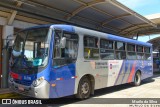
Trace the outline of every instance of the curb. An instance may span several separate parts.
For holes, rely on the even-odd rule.
[[[0,95],[3,94],[12,93],[12,91],[8,88],[4,89],[0,89]]]

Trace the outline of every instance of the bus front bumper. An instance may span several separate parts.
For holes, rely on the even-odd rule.
[[[50,84],[45,80],[39,85],[36,87],[32,86],[34,85],[28,86],[27,86],[15,83],[14,80],[12,83],[9,79],[9,87],[12,91],[17,93],[20,94],[27,96],[38,98],[49,98],[49,94]]]

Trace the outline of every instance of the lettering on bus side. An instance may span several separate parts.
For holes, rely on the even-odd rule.
[[[120,68],[119,67],[119,65],[116,65],[110,64],[110,69]]]
[[[95,62],[95,69],[104,69],[108,68],[108,62]]]

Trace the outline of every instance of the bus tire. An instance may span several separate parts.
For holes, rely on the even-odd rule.
[[[83,77],[80,81],[78,86],[78,90],[76,96],[76,98],[82,99],[86,99],[90,97],[91,91],[91,83],[87,77]]]
[[[137,71],[134,77],[134,80],[133,85],[135,86],[139,86],[141,83],[141,75],[140,71]]]

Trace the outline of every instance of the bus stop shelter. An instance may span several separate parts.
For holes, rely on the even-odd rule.
[[[16,22],[16,21],[20,21],[33,23],[40,24],[58,24],[56,23],[70,24],[74,25],[91,29],[118,35],[131,38],[139,33],[140,31],[150,29],[154,29],[158,26],[156,24],[142,16],[130,9],[115,0],[51,0],[1,0],[0,5],[0,16],[7,18],[6,26],[14,26]],[[9,33],[3,33],[3,36],[1,36],[0,41],[0,53],[2,53],[2,48],[4,44],[2,44],[2,41],[7,38],[7,34]],[[2,57],[0,54],[0,75],[2,75],[2,67],[6,67],[7,62],[2,64]],[[7,74],[7,70],[3,70],[3,77]],[[22,24],[20,22],[19,27],[19,28],[23,29],[25,27],[21,27]]]
[[[4,12],[11,13],[11,14],[9,18],[8,23],[10,25],[13,23],[14,19],[20,20],[24,17],[39,19],[45,21],[49,23],[63,23],[76,25],[100,31],[129,37],[129,36],[134,34],[134,33],[143,29],[151,28],[152,27],[156,27],[156,24],[128,8],[115,0],[52,0],[54,1],[46,0],[1,0],[0,5],[0,9]]]

